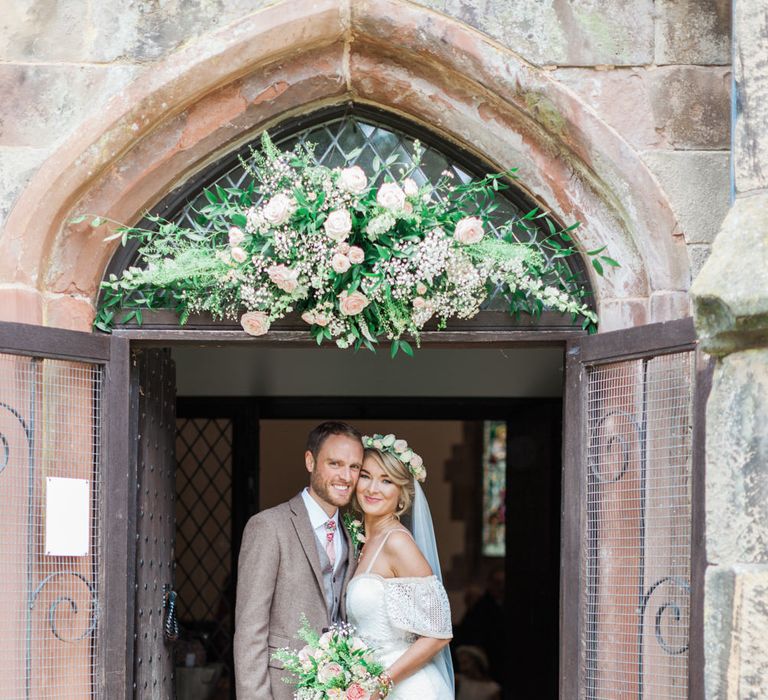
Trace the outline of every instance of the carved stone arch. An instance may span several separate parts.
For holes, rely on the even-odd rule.
[[[74,213],[87,212],[129,223],[213,160],[251,139],[256,132],[286,118],[350,100],[396,111],[501,168],[518,166],[529,195],[566,221],[583,220],[577,243],[588,250],[606,244],[623,267],[604,278],[592,278],[605,329],[657,320],[676,312],[653,299],[685,299],[690,277],[684,245],[667,198],[635,151],[585,104],[544,72],[464,24],[401,0],[371,0],[349,4],[340,0],[301,0],[273,5],[204,36],[150,68],[104,110],[92,118],[40,168],[18,200],[5,225],[24,246],[9,246],[0,263],[0,277],[37,292],[46,323],[87,327],[104,270],[119,243],[103,241],[109,229],[67,224]],[[51,312],[62,299],[79,303],[81,313],[58,318]]]

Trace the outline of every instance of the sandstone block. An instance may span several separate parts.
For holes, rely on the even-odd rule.
[[[649,0],[552,0],[548,2],[512,2],[508,0],[416,0],[419,4],[444,13],[468,24],[496,39],[531,62],[542,65],[632,65],[653,63],[653,2]]]
[[[705,587],[705,689],[707,698],[759,699],[768,696],[768,646],[764,643],[768,636],[768,565],[736,565],[729,567],[717,566],[708,568]]]
[[[711,244],[688,244],[687,248],[689,259],[691,276],[694,280],[696,278],[706,262],[711,252]]]
[[[729,152],[705,151],[659,151],[644,151],[643,158],[659,181],[668,196],[687,243],[712,243],[730,206],[729,196],[730,184],[730,156]]]
[[[739,562],[768,564],[768,427],[765,419],[768,414],[768,349],[754,349],[728,355],[716,367],[707,407],[706,478],[706,523],[708,560],[720,564]]]
[[[17,196],[49,153],[44,149],[26,148],[0,148],[0,240],[7,241],[2,232],[4,222]]]
[[[599,332],[604,332],[648,324],[648,302],[643,299],[604,299],[600,304],[598,309],[600,322],[599,327]]]
[[[103,67],[62,65],[27,65],[0,64],[0,93],[5,97],[0,104],[0,146],[42,148],[59,142],[80,126],[84,119],[98,110],[111,96],[125,87],[137,70],[128,66]]]
[[[731,15],[731,0],[659,0],[656,4],[657,17],[655,27],[655,63],[659,65],[670,64],[683,64],[726,65],[730,63]]]
[[[736,188],[739,193],[768,188],[768,62],[765,57],[768,52],[768,5],[761,0],[740,0],[734,3],[737,47],[734,53],[734,72],[736,80],[736,122],[734,126],[734,151]]]
[[[0,289],[0,321],[4,321],[40,325],[42,321],[42,299],[38,290],[20,287],[5,287]]]
[[[722,355],[744,348],[768,346],[768,234],[768,192],[757,195],[737,198],[728,213],[712,246],[712,253],[691,287],[698,334],[706,352]]]
[[[690,298],[687,292],[683,291],[661,291],[652,293],[650,300],[650,323],[674,320],[690,316]]]
[[[670,66],[656,69],[632,68],[605,70],[565,68],[554,71],[553,75],[574,91],[629,142],[639,149],[724,150],[729,149],[730,107],[730,73],[728,68],[710,67]]]
[[[63,295],[48,295],[45,300],[44,317],[46,326],[88,332],[92,331],[92,324],[95,313],[94,307],[90,300],[80,297],[61,294]]]
[[[4,3],[0,29],[4,40],[0,44],[0,60],[11,62],[66,62],[103,63],[118,60],[140,62],[159,58],[192,39],[255,11],[276,0],[229,0],[225,2],[209,2],[205,0],[188,0],[172,2],[91,2],[87,0],[69,0],[65,2],[49,2],[45,0]]]

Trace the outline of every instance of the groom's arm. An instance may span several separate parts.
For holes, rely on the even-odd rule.
[[[235,620],[234,655],[236,682],[236,695],[239,700],[272,700],[272,695],[268,670],[269,656],[268,643],[270,611],[275,590],[279,560],[279,548],[276,531],[268,519],[258,515],[251,518],[245,528],[238,563],[238,576]]]

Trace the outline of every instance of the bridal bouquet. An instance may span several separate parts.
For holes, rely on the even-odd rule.
[[[384,672],[384,668],[374,660],[372,650],[359,638],[354,635],[354,628],[344,623],[332,626],[329,631],[319,635],[304,621],[298,636],[307,643],[301,650],[295,651],[289,648],[280,649],[273,654],[294,677],[290,682],[295,684],[297,689],[294,697],[298,700],[366,700],[381,687],[380,675]]]
[[[511,313],[539,314],[545,307],[567,313],[593,331],[598,320],[562,259],[577,252],[569,244],[575,224],[561,231],[537,208],[505,224],[493,234],[488,227],[497,194],[514,170],[457,185],[451,172],[445,171],[436,182],[418,181],[417,165],[401,168],[397,182],[389,174],[397,169],[396,156],[383,163],[377,158],[369,175],[357,166],[331,169],[315,163],[311,146],[296,146],[291,152],[280,151],[264,133],[260,150],[242,164],[251,178],[243,187],[206,189],[207,204],[200,209],[192,228],[151,216],[155,229],[121,228],[114,234],[124,240],[137,239],[140,265],[104,281],[95,326],[107,332],[117,321],[142,320],[142,309],[173,308],[183,325],[192,312],[210,312],[214,317],[238,319],[246,332],[255,336],[267,333],[274,322],[293,312],[298,313],[316,342],[333,341],[338,347],[371,348],[382,339],[390,340],[392,352],[414,352],[406,337],[418,342],[421,329],[433,318],[442,329],[450,318],[466,319],[475,316],[490,293],[500,289]],[[538,245],[549,250],[551,262],[532,243],[519,241],[520,234],[529,235],[539,218],[546,222],[550,235]],[[600,275],[604,264],[619,265],[600,250],[586,251]],[[417,142],[412,162],[418,165],[422,150]]]

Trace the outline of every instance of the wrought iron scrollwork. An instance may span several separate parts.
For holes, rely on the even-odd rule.
[[[96,628],[98,620],[98,597],[93,586],[82,574],[72,571],[63,571],[50,574],[40,582],[30,598],[29,607],[33,611],[37,599],[43,589],[51,580],[61,577],[71,576],[83,582],[87,588],[90,596],[91,617],[87,628],[81,635],[69,639],[62,636],[57,627],[56,618],[59,606],[68,603],[73,615],[77,615],[79,611],[77,604],[71,596],[59,596],[50,604],[48,614],[49,627],[56,638],[63,642],[76,642],[88,637]]]
[[[619,417],[626,419],[627,423],[632,426],[639,438],[641,434],[640,427],[632,414],[622,410],[613,410],[603,415],[591,431],[589,457],[588,463],[590,471],[599,483],[615,483],[622,479],[628,470],[630,461],[630,442],[625,434],[617,432],[610,434],[612,424],[609,419]],[[610,449],[616,444],[620,446],[622,456],[620,469],[614,476],[606,478],[601,472],[601,466],[599,450],[601,441],[603,450]],[[600,435],[607,435],[607,439],[600,440]]]
[[[681,605],[673,600],[667,600],[656,609],[654,624],[654,632],[657,643],[668,655],[678,655],[688,652],[689,643],[677,646],[670,645],[665,638],[662,629],[662,622],[666,614],[671,614],[676,624],[683,623]],[[647,590],[642,599],[640,611],[642,624],[645,625],[645,615],[651,598],[661,585],[668,583],[674,585],[690,597],[690,586],[688,581],[680,577],[668,576],[658,580]]]
[[[0,475],[4,471],[10,460],[10,445],[5,434],[0,433]],[[4,408],[14,416],[20,424],[29,442],[33,441],[30,428],[18,410],[4,402],[0,402],[0,408]]]

